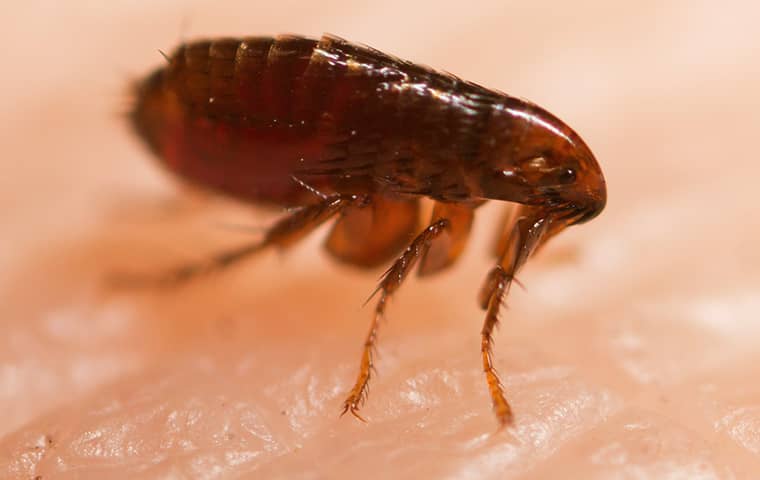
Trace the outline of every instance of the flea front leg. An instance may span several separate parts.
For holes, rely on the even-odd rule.
[[[498,317],[501,304],[511,285],[511,279],[501,267],[497,265],[489,274],[485,283],[482,295],[487,298],[486,311],[486,317],[481,332],[481,351],[482,363],[494,412],[500,425],[504,426],[512,421],[512,410],[504,394],[504,388],[493,365],[493,332],[499,321]]]
[[[534,207],[521,206],[509,226],[509,232],[504,243],[500,248],[502,255],[499,264],[490,271],[482,288],[479,299],[480,305],[487,312],[481,332],[481,354],[483,368],[492,402],[494,412],[501,427],[511,423],[513,416],[511,408],[505,397],[504,389],[493,364],[493,332],[499,321],[500,310],[516,274],[536,248],[547,238],[547,232],[551,233],[551,217],[544,215],[541,209]]]

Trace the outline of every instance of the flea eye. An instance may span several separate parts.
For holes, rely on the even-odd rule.
[[[562,184],[570,184],[575,182],[576,178],[576,173],[574,169],[570,168],[565,168],[567,169],[563,169],[559,176],[559,182]]]

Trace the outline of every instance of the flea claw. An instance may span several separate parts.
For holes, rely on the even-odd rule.
[[[349,412],[356,418],[365,424],[368,423],[366,419],[361,416],[358,412],[359,408],[358,409],[357,403],[354,398],[349,397],[344,403],[343,409],[340,415],[342,418],[345,414]]]
[[[497,428],[497,432],[503,431],[507,427],[511,425],[513,420],[513,416],[511,410],[507,410],[506,412],[496,412],[497,421],[498,423]]]

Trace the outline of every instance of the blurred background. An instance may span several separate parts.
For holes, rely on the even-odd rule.
[[[754,478],[760,469],[760,355],[760,227],[757,194],[760,160],[754,147],[760,127],[760,6],[748,1],[573,1],[387,2],[91,1],[6,3],[0,42],[2,107],[0,115],[0,473],[3,478],[250,478],[345,478],[413,478]],[[185,40],[201,37],[295,33],[317,37],[326,31],[539,103],[570,124],[588,142],[607,176],[609,199],[606,211],[592,222],[564,233],[527,266],[522,278],[527,290],[514,289],[496,345],[497,364],[516,412],[516,425],[497,435],[477,357],[481,314],[473,299],[489,266],[487,252],[500,206],[490,205],[479,215],[475,235],[463,260],[449,273],[427,281],[410,280],[395,300],[381,338],[380,372],[365,410],[369,425],[337,417],[341,400],[352,382],[370,312],[360,307],[382,271],[365,273],[335,265],[319,250],[319,234],[285,256],[268,254],[222,277],[199,282],[175,292],[115,292],[102,288],[106,273],[123,270],[154,271],[248,239],[251,234],[229,225],[257,229],[271,221],[274,214],[224,202],[196,192],[182,192],[137,143],[123,117],[130,105],[129,84],[163,63],[161,54]]]

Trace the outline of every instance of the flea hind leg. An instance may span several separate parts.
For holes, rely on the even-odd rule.
[[[342,414],[349,412],[357,418],[364,421],[358,412],[367,395],[369,382],[373,369],[373,359],[379,325],[385,313],[386,305],[393,294],[400,286],[420,258],[424,256],[435,239],[450,228],[450,221],[446,219],[441,219],[432,223],[412,241],[406,249],[387,271],[383,277],[375,292],[379,296],[370,328],[365,340],[358,375],[354,385],[344,402]]]
[[[268,229],[263,238],[251,243],[218,253],[204,261],[182,265],[156,276],[120,275],[113,279],[113,283],[120,286],[171,286],[186,282],[198,276],[223,270],[269,247],[274,246],[283,248],[290,246],[307,235],[348,206],[360,204],[365,201],[363,197],[351,196],[336,196],[325,197],[323,201],[296,209],[278,221]]]

